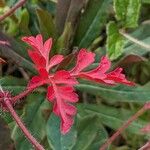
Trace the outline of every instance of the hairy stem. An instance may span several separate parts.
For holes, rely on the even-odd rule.
[[[145,107],[145,105],[137,112],[135,113],[137,114],[135,114],[128,119],[114,134],[106,141],[106,144],[105,142],[99,150],[104,150],[118,137],[127,127],[141,115],[149,108]]]
[[[0,17],[0,21],[1,21],[13,14],[19,7],[23,6],[23,4],[28,0],[20,0],[19,2],[15,4],[12,8],[2,15]]]
[[[146,144],[139,149],[137,150],[149,150],[150,148],[150,142],[149,140]]]
[[[41,146],[43,145],[40,145],[37,141],[31,134],[27,129],[24,124],[23,124],[21,120],[13,108],[11,102],[10,103],[11,99],[5,98],[4,97],[4,102],[7,107],[7,108],[18,125],[19,127],[22,131],[31,144],[33,145],[35,149],[40,150],[46,150]]]
[[[11,100],[13,104],[17,102],[17,101],[26,96],[35,90],[35,89],[44,84],[44,81],[40,82],[34,86],[33,86],[26,90],[16,96],[12,97]]]

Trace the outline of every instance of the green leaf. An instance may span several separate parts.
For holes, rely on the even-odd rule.
[[[123,22],[123,26],[129,28],[133,28],[137,26],[138,24],[138,22],[137,24],[139,16],[141,4],[141,0],[122,0],[124,1],[120,0],[114,0],[114,8],[116,13],[116,17],[118,20]]]
[[[142,0],[142,3],[150,4],[150,1],[148,0]]]
[[[72,27],[70,22],[66,23],[66,24],[64,28],[64,30],[62,34],[58,39],[56,44],[57,52],[61,54],[65,54],[64,55],[68,53],[68,49],[67,51],[66,47],[67,49],[70,44],[70,39],[72,32],[73,32]]]
[[[1,56],[8,59],[8,60],[12,60],[16,65],[24,68],[30,71],[34,74],[36,73],[36,71],[33,65],[33,62],[32,64],[30,60],[29,62],[29,58],[27,52],[27,51],[24,46],[23,46],[18,42],[12,38],[9,37],[4,34],[5,33],[0,32],[0,40],[5,41],[7,41],[9,44],[9,46],[0,44],[0,52]]]
[[[42,9],[36,9],[36,13],[38,18],[40,29],[41,34],[43,35],[45,39],[49,39],[47,38],[52,37],[54,38],[56,33],[56,31],[53,21],[51,14],[47,11]]]
[[[8,76],[6,77],[0,78],[0,86],[1,86],[3,90],[8,90],[12,95],[16,95],[23,91],[26,87],[26,82],[25,80],[13,77]],[[13,121],[11,116],[10,113],[6,112],[4,112],[4,111],[0,109],[0,114],[3,119],[4,119],[7,124],[11,123]]]
[[[10,77],[6,77],[0,78],[0,87],[1,85],[3,89],[6,90],[10,91],[13,95],[14,95],[18,94],[26,88],[26,81],[22,79],[17,78],[9,76]]]
[[[75,87],[78,89],[78,90],[86,92],[91,94],[100,96],[102,98],[111,102],[113,101],[114,102],[118,101],[119,102],[132,102],[141,103],[141,104],[149,101],[150,94],[149,89],[149,85],[147,86],[142,86],[130,87],[123,85],[115,86],[115,87],[95,85],[85,84],[80,84]]]
[[[79,112],[80,114],[80,111],[84,111],[91,115],[93,114],[97,115],[100,119],[102,123],[111,128],[116,130],[117,129],[131,116],[134,114],[130,111],[125,109],[121,109],[108,106],[103,105],[85,104],[87,105],[83,104],[85,105],[80,105],[78,106]],[[136,134],[138,135],[142,135],[142,134],[140,130],[146,123],[145,121],[138,119],[138,120],[133,122],[127,129],[128,133]]]
[[[72,150],[84,150],[99,149],[99,148],[106,139],[108,135],[107,134],[106,130],[105,129],[101,124],[101,123],[100,119],[96,116],[87,116],[79,120],[78,118],[77,123],[77,131],[78,129],[77,141],[75,145]]]
[[[125,41],[123,37],[122,36],[121,34],[120,36],[119,30],[117,26],[114,22],[110,22],[107,26],[107,45],[106,45],[108,56],[109,56],[111,60],[113,60],[119,57],[122,53],[122,52],[124,45]]]
[[[129,54],[133,54],[137,55],[142,56],[148,53],[149,51],[150,53],[150,50],[148,49],[143,48],[145,47],[141,47],[136,44],[131,44],[131,45],[125,48],[124,48],[123,52],[125,55]],[[150,37],[148,37],[143,40],[140,41],[146,44],[150,44]]]
[[[46,122],[43,116],[42,115],[42,106],[45,102],[44,100],[45,95],[40,93],[39,95],[38,93],[36,94],[34,93],[27,97],[27,103],[24,109],[24,112],[21,117],[23,120],[26,126],[35,138],[40,142],[43,140],[46,134],[45,130]],[[25,137],[21,131],[16,124],[12,132],[12,138],[15,142],[16,150],[25,150],[29,149],[32,150],[34,149],[32,145],[30,143]]]
[[[109,4],[111,0],[90,0],[85,10],[85,11],[81,17],[77,30],[77,33],[75,37],[74,45],[76,45],[80,47],[80,48],[84,47],[87,48],[100,34],[106,22],[108,16],[107,12],[108,13]]]
[[[149,24],[142,24],[144,25],[140,25],[135,31],[131,33],[131,37],[132,36],[144,43],[149,45],[150,43],[150,39],[149,34],[150,36],[150,31]],[[149,49],[146,49],[137,45],[136,43],[132,43],[132,42],[128,40],[127,42],[126,40],[125,48],[124,46],[123,53],[126,55],[133,54],[137,55],[142,56],[148,53],[149,51]]]
[[[62,135],[60,132],[60,121],[58,117],[53,114],[51,114],[49,119],[47,123],[47,133],[48,141],[53,150],[71,150],[72,148],[75,144],[77,136],[77,133],[74,126],[72,128],[69,133],[65,134],[67,135]]]
[[[21,12],[19,22],[19,27],[22,33],[27,36],[28,35],[32,34],[31,33],[28,27],[29,25],[29,14],[27,10],[28,9],[23,9]]]

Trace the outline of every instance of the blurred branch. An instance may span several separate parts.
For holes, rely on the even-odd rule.
[[[19,2],[15,4],[12,8],[2,15],[0,17],[0,21],[1,21],[10,16],[20,7],[24,5],[24,3],[28,0],[20,0]]]
[[[18,115],[17,114],[13,108],[11,102],[10,101],[12,100],[7,100],[9,99],[5,100],[5,105],[6,103],[7,108],[11,114],[15,121],[18,125],[19,127],[22,131],[31,144],[38,150],[45,150],[42,145],[41,146],[38,142],[31,134],[25,126]]]
[[[72,0],[58,0],[57,3],[56,18],[56,27],[58,31],[59,36],[63,31],[67,15],[68,11],[71,1]]]
[[[150,148],[150,142],[149,140],[146,144],[139,149],[137,150],[149,150]]]

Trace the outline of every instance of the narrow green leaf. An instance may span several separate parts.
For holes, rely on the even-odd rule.
[[[97,115],[100,119],[102,123],[111,128],[116,130],[117,129],[131,116],[134,114],[130,111],[125,109],[121,109],[108,106],[102,105],[97,105],[87,104],[85,105],[79,105],[78,109],[81,111],[84,111],[91,115],[93,114]],[[133,122],[127,129],[128,132],[133,134],[142,135],[142,134],[140,130],[146,123],[145,121],[138,119],[138,120]]]
[[[76,132],[74,125],[72,128],[69,133],[65,134],[67,135],[62,135],[60,132],[60,121],[58,117],[53,114],[51,114],[49,119],[47,123],[47,133],[48,141],[53,150],[71,150],[74,145],[75,145],[77,136],[77,130]]]
[[[75,37],[74,45],[76,45],[80,47],[80,48],[85,47],[87,48],[99,35],[103,28],[106,22],[108,16],[107,11],[109,7],[109,4],[111,0],[90,0],[85,10],[85,11],[81,17],[80,22],[77,29],[77,33]]]
[[[133,28],[137,26],[139,24],[137,23],[138,21],[140,10],[141,4],[141,0],[122,0],[124,1],[120,0],[114,0],[114,8],[116,13],[116,17],[118,20],[123,22],[123,26],[127,27],[128,28]]]
[[[32,34],[31,33],[28,27],[29,27],[29,14],[27,10],[28,9],[23,9],[21,12],[19,22],[19,27],[22,33],[27,36],[28,35]]]
[[[107,46],[106,44],[107,50],[108,56],[109,56],[111,60],[113,60],[119,57],[122,53],[122,52],[124,45],[125,41],[123,37],[122,36],[121,34],[120,36],[119,30],[117,26],[114,22],[110,22],[107,26]]]
[[[78,90],[93,94],[94,95],[98,95],[104,99],[105,99],[111,102],[111,101],[116,102],[114,101],[125,102],[129,102],[144,103],[149,101],[150,94],[148,86],[142,86],[130,87],[122,85],[117,86],[113,87],[99,86],[101,85],[99,85],[80,84],[75,87],[78,89]]]
[[[149,24],[144,24],[140,26],[135,30],[135,31],[131,33],[131,37],[132,36],[142,42],[148,45],[150,44],[150,39],[149,34],[150,36],[150,31]],[[133,54],[137,55],[142,56],[148,53],[149,51],[150,50],[143,47],[141,47],[135,43],[132,42],[128,40],[127,42],[126,40],[125,48],[124,46],[123,53],[126,55]]]
[[[25,80],[9,76],[10,77],[6,77],[0,78],[0,87],[1,85],[3,89],[6,90],[10,91],[11,93],[15,95],[19,93],[25,89],[26,88],[26,84],[27,84]]]
[[[35,74],[36,72],[35,68],[34,67],[32,62],[28,60],[30,59],[29,58],[27,52],[27,51],[24,46],[23,46],[18,42],[12,38],[9,37],[4,34],[5,33],[0,32],[0,40],[3,41],[7,41],[9,44],[9,46],[0,44],[0,52],[1,56],[8,59],[8,60],[12,60],[15,64],[28,70]]]
[[[87,116],[79,120],[77,120],[77,128],[78,132],[76,145],[74,146],[72,150],[84,150],[99,149],[99,148],[104,141],[105,141],[107,137],[107,133],[103,126],[102,127],[100,119],[96,116],[92,116],[94,115],[90,116]]]
[[[143,47],[141,47],[136,44],[131,44],[131,45],[125,48],[124,47],[123,53],[127,55],[128,54],[134,54],[142,56],[150,52],[150,50],[146,49]],[[148,37],[142,40],[141,41],[146,44],[150,44],[150,37]]]
[[[54,39],[56,32],[56,31],[53,21],[51,14],[47,11],[42,9],[36,9],[36,13],[38,18],[40,29],[41,34],[46,38],[44,39],[50,38],[48,37],[53,37]]]

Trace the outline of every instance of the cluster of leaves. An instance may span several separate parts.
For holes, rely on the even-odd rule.
[[[17,39],[23,36],[36,35],[40,32],[45,39],[53,37],[53,49],[49,55],[51,44],[51,39],[42,44],[41,36],[37,36],[37,43],[32,43],[36,38],[27,37],[23,39],[32,45],[32,50],[29,50],[29,54],[36,67],[34,67],[27,53],[26,48],[21,41],[8,38],[6,34],[1,33],[0,38],[1,41],[8,41],[9,45],[5,45],[0,44],[0,50],[1,56],[9,63],[8,59],[18,66],[23,68],[30,78],[34,76],[29,83],[28,88],[41,81],[49,79],[54,81],[43,82],[48,85],[47,99],[54,104],[53,109],[51,104],[46,101],[44,95],[46,92],[45,88],[40,88],[26,98],[25,103],[18,104],[21,108],[16,109],[33,135],[48,149],[58,150],[63,149],[75,150],[78,149],[97,150],[108,137],[110,132],[118,129],[141,105],[149,100],[149,82],[150,77],[149,66],[149,50],[132,43],[125,38],[121,33],[124,32],[130,32],[130,35],[149,45],[150,41],[149,35],[150,35],[149,23],[141,23],[149,19],[147,14],[150,6],[149,1],[143,0],[106,0],[75,0],[67,0],[69,1],[59,0],[55,1],[51,0],[47,1],[41,0],[33,0],[26,3],[23,8],[18,9],[15,14],[5,20],[1,23],[1,27],[5,33],[12,35]],[[93,77],[97,77],[96,70],[92,73],[87,73],[92,69],[98,67],[100,57],[106,54],[113,61],[112,66],[114,67],[123,66],[126,72],[135,82],[145,84],[142,86],[138,85],[134,87],[130,87],[121,85],[115,86],[104,86],[100,84],[96,84],[83,80],[79,80],[80,84],[76,84],[77,82],[71,74],[78,74],[80,78],[92,79],[94,81]],[[77,103],[77,114],[75,118],[75,122],[69,133],[62,135],[59,129],[61,121],[64,124],[62,115],[58,109],[58,98],[56,98],[54,87],[59,88],[59,94],[62,93],[61,100],[64,95],[64,90],[69,85],[70,90],[68,94],[69,99],[67,102],[63,100],[63,105],[73,107],[73,111],[68,115],[74,116],[75,112],[75,108],[69,104],[71,100],[77,101],[78,99],[72,88],[73,84],[79,93],[79,98],[81,103]],[[140,128],[141,128],[150,121],[147,119],[148,113],[136,122],[132,123],[127,130],[120,138],[118,145],[122,144],[124,149],[136,149],[144,143],[148,137],[143,138]],[[25,89],[28,82],[23,79],[18,70],[19,75],[14,73],[10,74],[17,77],[1,77],[0,84],[6,89],[11,91],[14,96]],[[33,149],[21,132],[17,126],[7,114],[2,115],[9,125],[12,132],[11,136],[15,143],[16,149],[20,150]],[[82,52],[91,56],[88,59],[90,65],[90,58],[92,66],[87,66],[87,62],[83,65],[78,65]],[[1,5],[2,12],[9,6],[13,5],[14,1],[9,0]],[[74,56],[78,53],[77,63],[73,69],[70,69],[73,65]],[[6,75],[6,69],[7,65],[4,65],[2,75]],[[86,48],[93,52],[83,50],[77,51],[83,47]],[[53,114],[51,114],[52,111],[59,116],[61,120]],[[70,125],[63,131],[65,132],[70,129]],[[41,52],[43,45],[46,53]],[[70,78],[68,84],[64,78]],[[102,58],[102,61],[107,63],[106,58]],[[114,149],[118,146],[113,145],[110,149]],[[67,56],[58,55],[54,55],[59,53]],[[138,135],[138,137],[133,138],[133,135]],[[8,22],[14,22],[13,26]],[[70,98],[70,93],[74,96]],[[93,60],[95,54],[95,63]],[[35,75],[38,70],[38,76]],[[103,79],[98,81],[102,83]],[[71,116],[71,125],[73,120]],[[57,63],[58,67],[54,67]],[[83,71],[84,67],[87,71]],[[71,71],[64,71],[66,69]],[[100,77],[104,77],[102,74]],[[58,83],[54,82],[61,81]]]
[[[33,88],[44,84],[48,84],[49,85],[47,91],[47,98],[49,101],[54,103],[53,110],[54,113],[61,118],[61,130],[63,134],[67,133],[70,129],[73,123],[73,121],[72,116],[76,114],[76,108],[69,104],[70,102],[74,103],[78,101],[78,96],[74,91],[74,90],[73,86],[78,84],[76,78],[82,78],[99,83],[102,83],[110,85],[116,85],[116,83],[120,83],[128,85],[133,85],[135,84],[131,82],[126,79],[124,74],[120,73],[122,72],[122,68],[116,68],[115,70],[108,73],[106,72],[110,69],[111,63],[107,57],[102,57],[100,62],[98,66],[94,69],[89,71],[84,71],[87,67],[93,63],[94,61],[95,54],[91,52],[89,52],[85,49],[81,49],[78,54],[77,58],[77,62],[74,68],[73,68],[69,71],[63,70],[59,70],[54,74],[53,75],[51,71],[53,67],[61,63],[64,59],[62,55],[55,55],[49,59],[50,52],[52,45],[52,40],[51,38],[47,40],[47,41],[43,43],[43,40],[42,35],[38,35],[35,37],[32,36],[28,37],[23,37],[22,40],[29,44],[32,48],[32,50],[28,49],[28,53],[30,57],[34,63],[37,70],[38,70],[39,74],[38,76],[34,76],[29,83],[27,89]]]

